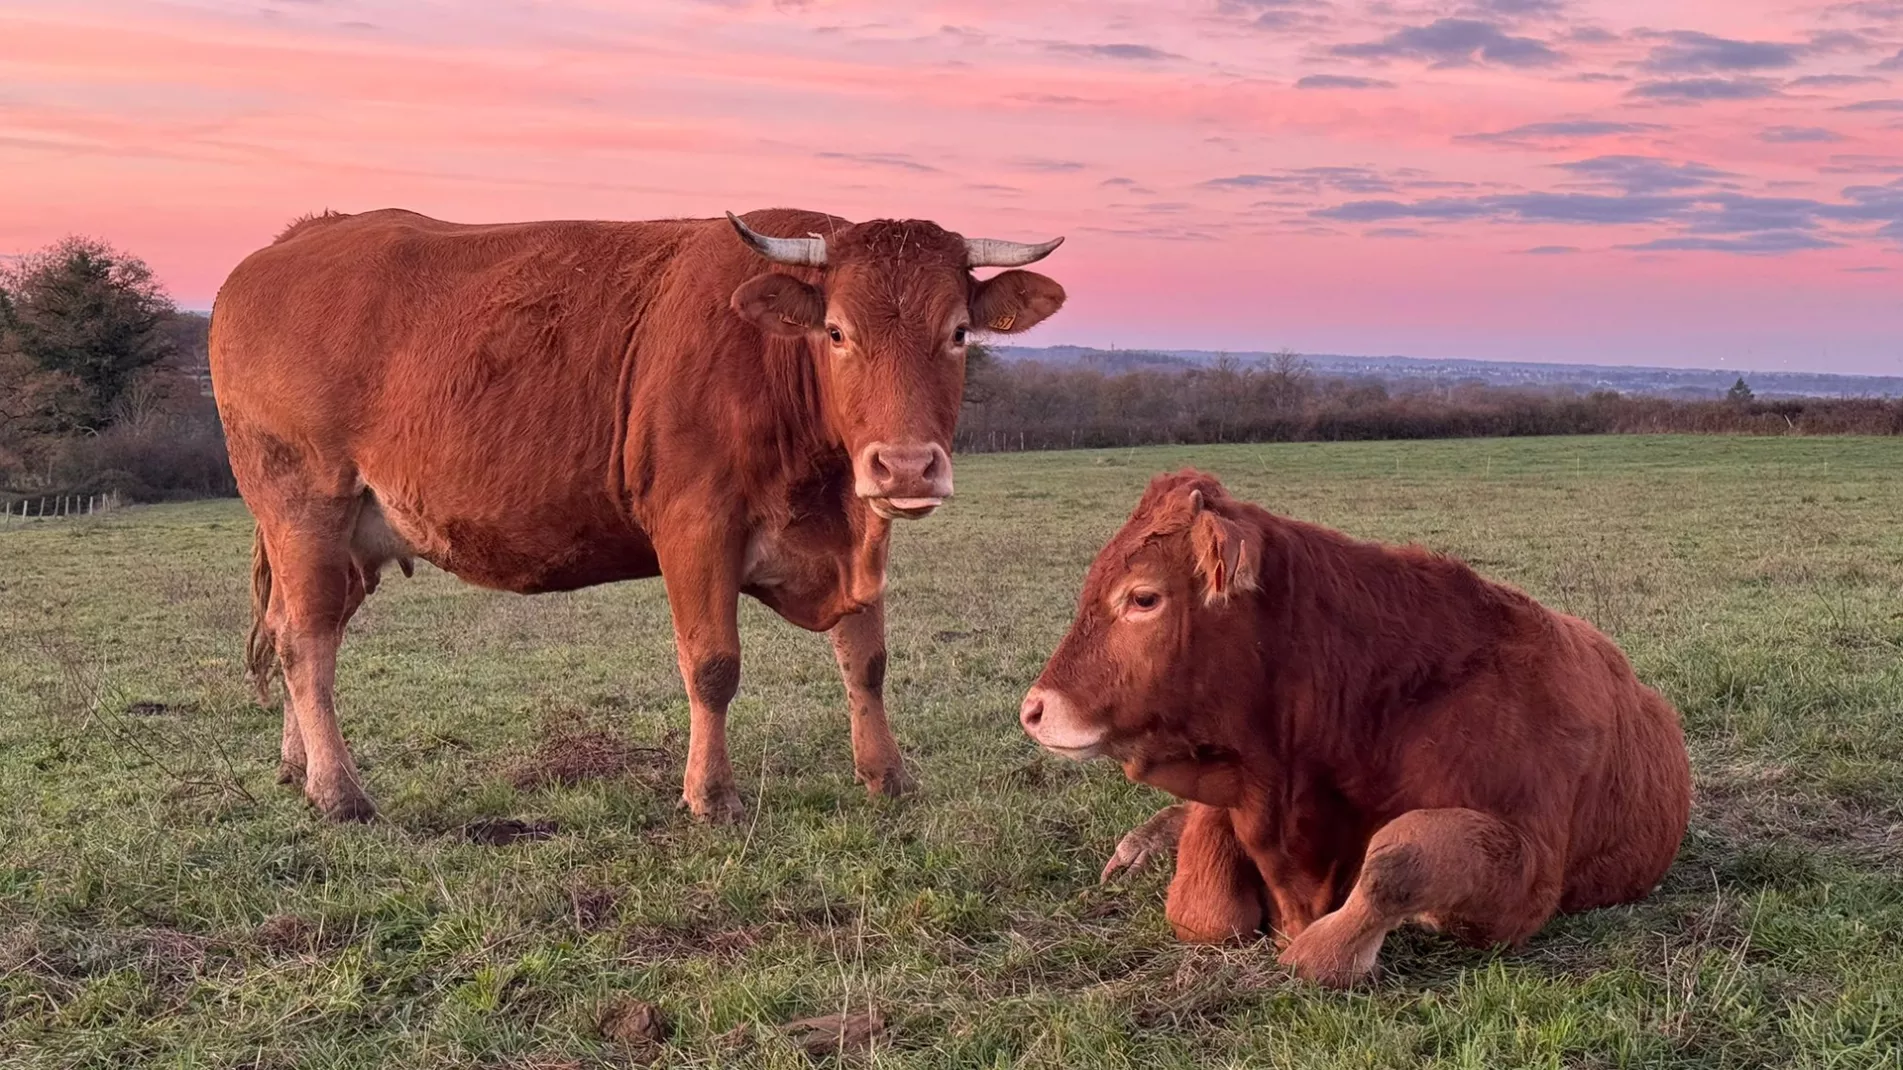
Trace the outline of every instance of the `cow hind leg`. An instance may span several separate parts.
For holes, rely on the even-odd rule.
[[[1216,943],[1252,939],[1264,929],[1268,914],[1263,879],[1236,837],[1228,810],[1192,803],[1183,825],[1177,848],[1177,865],[1166,903],[1166,916],[1179,940],[1196,943]]]
[[[876,601],[864,609],[841,619],[829,632],[846,688],[850,710],[852,751],[857,776],[873,796],[899,797],[913,786],[888,722],[883,699],[883,685],[887,662],[882,601]]]
[[[1357,881],[1342,906],[1318,919],[1288,943],[1279,960],[1305,978],[1329,986],[1343,987],[1372,975],[1386,934],[1410,920],[1451,933],[1477,946],[1522,942],[1554,913],[1560,884],[1549,852],[1540,852],[1533,838],[1493,816],[1471,809],[1411,810],[1382,827],[1370,840]]]
[[[286,688],[285,719],[279,779],[290,784],[302,779],[306,797],[330,820],[367,821],[376,815],[338,724],[334,696],[337,655],[346,625],[374,583],[348,552],[348,508],[340,508],[340,523],[280,531],[270,541],[274,581],[267,627],[273,639]]]

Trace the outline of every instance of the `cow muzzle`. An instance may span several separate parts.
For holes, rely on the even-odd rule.
[[[952,461],[946,449],[934,443],[912,443],[902,444],[875,442],[862,449],[855,459],[855,493],[866,500],[875,512],[889,519],[914,519],[928,515],[953,494]]]
[[[1108,731],[1106,727],[1085,724],[1078,708],[1062,693],[1037,685],[1027,695],[1020,708],[1020,722],[1027,734],[1041,746],[1064,757],[1081,761],[1102,755]]]

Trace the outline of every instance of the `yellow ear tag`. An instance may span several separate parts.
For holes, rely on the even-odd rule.
[[[990,323],[990,327],[995,330],[1002,331],[1008,331],[1015,321],[1015,313],[1007,313],[1001,314]]]

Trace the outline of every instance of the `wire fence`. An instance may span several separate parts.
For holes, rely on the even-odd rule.
[[[104,494],[84,495],[55,495],[21,499],[11,502],[0,502],[0,527],[34,521],[49,521],[86,516],[101,515],[115,511],[123,505],[120,496],[116,491]]]

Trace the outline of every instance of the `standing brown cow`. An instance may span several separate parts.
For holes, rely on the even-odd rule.
[[[873,793],[899,794],[907,779],[883,709],[885,564],[891,518],[925,516],[953,492],[950,445],[961,398],[967,340],[972,331],[1020,332],[1058,311],[1065,293],[1052,279],[1016,269],[977,281],[973,268],[1029,265],[1057,246],[966,239],[925,221],[851,222],[817,213],[775,209],[740,219],[460,225],[391,210],[301,220],[234,270],[215,301],[210,369],[239,487],[258,522],[253,571],[254,626],[246,660],[263,697],[276,659],[286,680],[281,775],[333,819],[366,819],[374,812],[337,724],[332,685],[342,631],[388,562],[420,557],[477,585],[528,594],[659,575],[666,585],[692,718],[683,802],[702,818],[730,819],[741,811],[725,741],[725,713],[739,683],[737,596],[745,591],[804,629],[830,630],[849,696],[855,769]]]
[[[1617,646],[1586,622],[1553,611],[1447,557],[1365,543],[1231,499],[1212,477],[1187,472],[1158,478],[1088,572],[1076,620],[1019,711],[1024,729],[1043,746],[1075,758],[1111,755],[1130,777],[1192,801],[1151,824],[1182,839],[1166,912],[1181,939],[1213,942],[1269,930],[1288,940],[1281,961],[1321,983],[1344,984],[1370,973],[1387,932],[1414,920],[1480,945],[1524,942],[1554,914],[1632,901],[1649,893],[1674,859],[1688,820],[1691,775],[1676,710],[1637,679]]]

